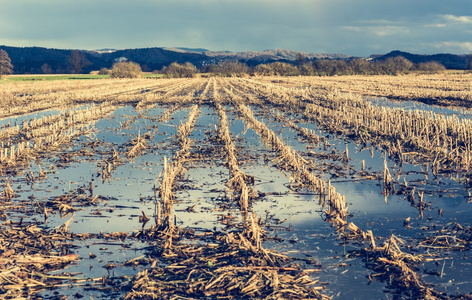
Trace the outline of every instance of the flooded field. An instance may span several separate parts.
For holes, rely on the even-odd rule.
[[[391,88],[377,77],[359,77],[351,82],[329,78],[225,78],[106,80],[69,83],[45,82],[3,84],[0,93],[1,180],[0,211],[0,298],[67,299],[274,299],[469,299],[472,293],[471,226],[472,121],[468,103],[471,97],[472,74],[428,78],[433,88],[426,84],[428,77],[388,77]]]

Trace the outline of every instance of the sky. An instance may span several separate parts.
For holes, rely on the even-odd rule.
[[[472,0],[273,0],[0,0],[0,45],[25,47],[30,46],[67,49],[85,49],[90,50],[108,48],[118,49],[156,47],[181,47],[236,51],[261,51],[269,49],[283,49],[314,53],[336,53],[366,57],[372,54],[382,54],[397,50],[420,54],[450,53],[457,54],[472,54]]]

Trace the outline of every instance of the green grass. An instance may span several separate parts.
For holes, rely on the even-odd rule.
[[[100,79],[104,79],[109,78],[109,75],[101,75],[79,74],[64,74],[56,75],[53,74],[49,75],[10,75],[5,77],[0,80],[0,83],[13,82],[36,81],[45,81],[66,80],[77,80]],[[163,74],[146,73],[144,78],[160,78],[164,76]]]
[[[1,81],[7,82],[28,81],[44,81],[65,80],[72,80],[95,79],[99,79],[108,78],[108,75],[99,75],[79,74],[68,74],[64,75],[18,75],[8,76]]]
[[[146,73],[145,76],[145,78],[160,78],[164,77],[164,74],[158,74],[150,73]]]

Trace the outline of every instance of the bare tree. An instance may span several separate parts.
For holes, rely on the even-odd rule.
[[[134,62],[118,62],[113,65],[110,76],[112,78],[140,78],[144,76],[141,68],[140,65]]]
[[[189,78],[194,77],[197,72],[197,70],[195,66],[189,62],[187,62],[184,64],[180,64],[176,62],[174,62],[167,66],[163,67],[161,72],[167,77],[170,78]]]
[[[306,56],[301,53],[297,53],[296,57],[297,65],[298,66],[300,67],[301,66],[305,64],[310,63],[310,62]]]
[[[437,73],[445,70],[446,68],[441,64],[437,62],[433,61],[429,62],[425,62],[419,63],[417,64],[415,69],[418,71],[425,73]]]
[[[42,73],[45,74],[51,74],[52,72],[52,70],[49,64],[45,63],[41,66]]]
[[[67,64],[71,73],[73,74],[77,74],[81,73],[83,68],[89,65],[90,65],[90,63],[85,56],[84,53],[83,53],[76,50],[72,51],[67,59]]]
[[[402,56],[399,56],[395,57],[387,59],[387,61],[390,61],[391,60],[395,70],[394,73],[395,75],[399,74],[403,74],[407,73],[413,68],[414,64],[410,61]]]
[[[107,68],[103,67],[105,68],[101,68],[98,72],[99,75],[109,75],[111,74],[111,70]]]
[[[0,50],[0,79],[3,75],[12,74],[13,72],[13,64],[12,66],[11,60],[8,54],[5,50]]]
[[[269,64],[269,65],[272,69],[275,75],[282,76],[296,76],[300,75],[300,73],[297,67],[289,63],[283,62],[274,62]]]
[[[314,67],[312,62],[304,55],[300,53],[299,52],[296,56],[297,65],[300,73],[300,75],[309,76],[315,75],[314,74]]]
[[[217,65],[210,65],[208,71],[213,73],[217,73],[222,76],[233,77],[245,76],[249,74],[250,70],[250,68],[244,63],[237,61],[225,61],[227,62],[222,62]]]
[[[254,74],[257,76],[270,76],[274,75],[274,71],[273,70],[269,65],[265,64],[260,64],[256,66],[254,70]]]
[[[384,60],[376,61],[374,65],[375,71],[374,73],[380,75],[394,75],[405,74],[409,72],[414,68],[414,64],[410,61],[402,56],[397,56],[395,57],[390,57]]]
[[[345,75],[354,73],[353,66],[356,66],[358,69],[363,70],[363,62],[353,62],[355,63],[350,62],[349,65],[346,61],[342,60],[321,59],[314,62],[314,74],[331,76],[338,75]]]
[[[370,64],[367,60],[360,58],[356,59],[350,60],[348,64],[350,69],[351,69],[354,74],[367,75],[370,73],[371,73],[371,69],[372,69]]]

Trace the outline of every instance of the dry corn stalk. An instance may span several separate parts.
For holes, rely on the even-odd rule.
[[[226,151],[226,157],[230,171],[230,180],[226,184],[227,187],[231,189],[235,194],[239,194],[239,206],[242,212],[247,213],[249,205],[249,196],[252,192],[246,183],[252,182],[253,184],[255,180],[240,170],[235,153],[235,147],[229,132],[229,128],[226,114],[222,106],[218,101],[218,97],[216,94],[215,106],[220,117],[220,121],[219,134],[220,138],[224,143],[224,147]]]
[[[327,214],[331,222],[336,226],[338,230],[343,231],[347,223],[346,219],[347,215],[347,207],[345,197],[336,192],[335,188],[328,181],[327,188],[325,188],[325,182],[311,174],[303,165],[307,163],[299,154],[290,147],[286,145],[262,122],[255,119],[252,112],[248,107],[241,103],[236,103],[239,111],[243,117],[260,136],[264,140],[276,151],[281,153],[277,161],[282,169],[289,170],[294,178],[301,186],[305,186],[319,194],[320,202],[324,204],[325,199],[324,196],[325,190],[327,193],[327,201],[328,209]],[[352,232],[355,237],[364,237],[365,235],[360,229]]]
[[[392,177],[388,168],[387,161],[385,157],[384,163],[383,180],[383,184],[385,197],[389,197],[387,196],[391,193],[395,192],[394,181],[393,177]]]
[[[12,188],[11,187],[10,183],[8,183],[7,182],[6,187],[4,190],[5,198],[8,200],[14,197],[14,192]]]
[[[181,149],[175,154],[173,162],[169,163],[167,161],[167,157],[164,157],[164,169],[162,173],[162,179],[158,189],[161,202],[157,207],[159,213],[156,217],[156,225],[161,227],[159,229],[173,234],[176,230],[173,218],[173,203],[174,195],[173,191],[176,178],[183,173],[183,165],[190,152],[191,141],[189,137],[199,112],[197,104],[191,109],[187,123],[180,125],[178,131],[180,134],[176,137],[181,147]]]
[[[141,137],[140,130],[138,133],[138,137],[134,140],[132,142],[132,146],[128,151],[126,154],[128,158],[136,157],[138,154],[139,153],[145,150],[148,146],[146,140]]]

